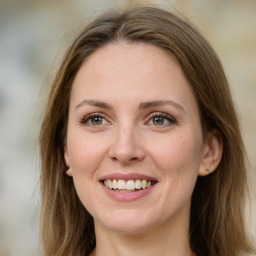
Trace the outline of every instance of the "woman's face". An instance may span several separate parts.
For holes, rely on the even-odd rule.
[[[84,206],[94,218],[95,226],[109,229],[120,232],[135,233],[147,231],[162,226],[175,225],[179,227],[188,225],[191,197],[198,174],[205,167],[203,162],[206,146],[203,141],[198,108],[196,101],[189,84],[175,58],[167,54],[159,48],[151,45],[118,43],[105,46],[91,55],[81,67],[74,81],[71,94],[67,138],[67,144],[65,148],[65,160],[67,165],[72,168],[67,173],[72,176],[79,197]]]

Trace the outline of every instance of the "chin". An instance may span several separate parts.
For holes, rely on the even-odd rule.
[[[123,223],[124,222],[120,222],[116,223],[106,224],[105,227],[112,231],[117,232],[115,233],[128,234],[126,235],[133,234],[140,234],[145,232],[149,229],[151,225],[149,225],[145,223],[134,223],[132,224],[127,222]]]
[[[97,226],[98,222],[102,225],[107,229],[118,233],[129,234],[137,234],[145,232],[154,226],[157,222],[155,217],[151,216],[146,216],[142,214],[137,213],[137,215],[134,211],[129,211],[125,213],[121,211],[116,214],[111,214],[111,216],[106,216],[106,215],[98,221],[95,221],[95,226]]]

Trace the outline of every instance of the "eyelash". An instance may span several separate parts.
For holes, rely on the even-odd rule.
[[[165,127],[171,124],[177,124],[177,123],[176,119],[171,116],[170,115],[163,112],[154,112],[150,114],[149,114],[147,118],[147,122],[145,123],[148,123],[154,119],[155,118],[162,118],[165,122],[167,119],[168,123],[169,124],[150,124],[150,125],[162,127]],[[79,123],[83,125],[94,126],[99,126],[103,124],[93,125],[95,124],[88,124],[88,122],[93,120],[93,118],[101,118],[99,119],[104,120],[108,123],[109,123],[102,113],[91,113],[87,115],[82,117],[79,122]]]
[[[177,120],[168,114],[167,114],[163,112],[153,112],[155,113],[151,113],[148,117],[148,121],[146,122],[148,122],[154,119],[155,118],[161,118],[168,121],[168,124],[158,124],[160,125],[154,124],[150,124],[156,126],[160,126],[165,127],[171,124],[177,124]]]
[[[103,120],[103,119],[106,120],[106,119],[102,113],[91,113],[87,115],[82,117],[79,122],[80,124],[85,125],[97,126],[98,125],[88,124],[89,121],[92,121],[93,118],[99,118]]]

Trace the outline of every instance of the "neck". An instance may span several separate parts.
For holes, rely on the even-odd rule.
[[[95,249],[91,256],[126,256],[130,255],[151,256],[165,256],[169,255],[176,256],[192,256],[193,254],[189,244],[189,220],[186,222],[176,222],[172,224],[166,224],[166,221],[163,225],[159,225],[148,230],[137,234],[127,234],[115,232],[110,230],[98,223],[95,223],[95,227],[96,237],[97,244]],[[172,225],[172,228],[169,226]]]

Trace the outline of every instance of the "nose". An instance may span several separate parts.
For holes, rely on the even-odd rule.
[[[111,148],[110,146],[109,152],[109,156],[112,160],[117,161],[123,165],[129,165],[133,163],[139,162],[145,158],[145,151],[142,145],[140,145],[141,140],[136,132],[134,128],[122,127],[124,128],[120,128],[115,131],[115,135],[112,141]]]

